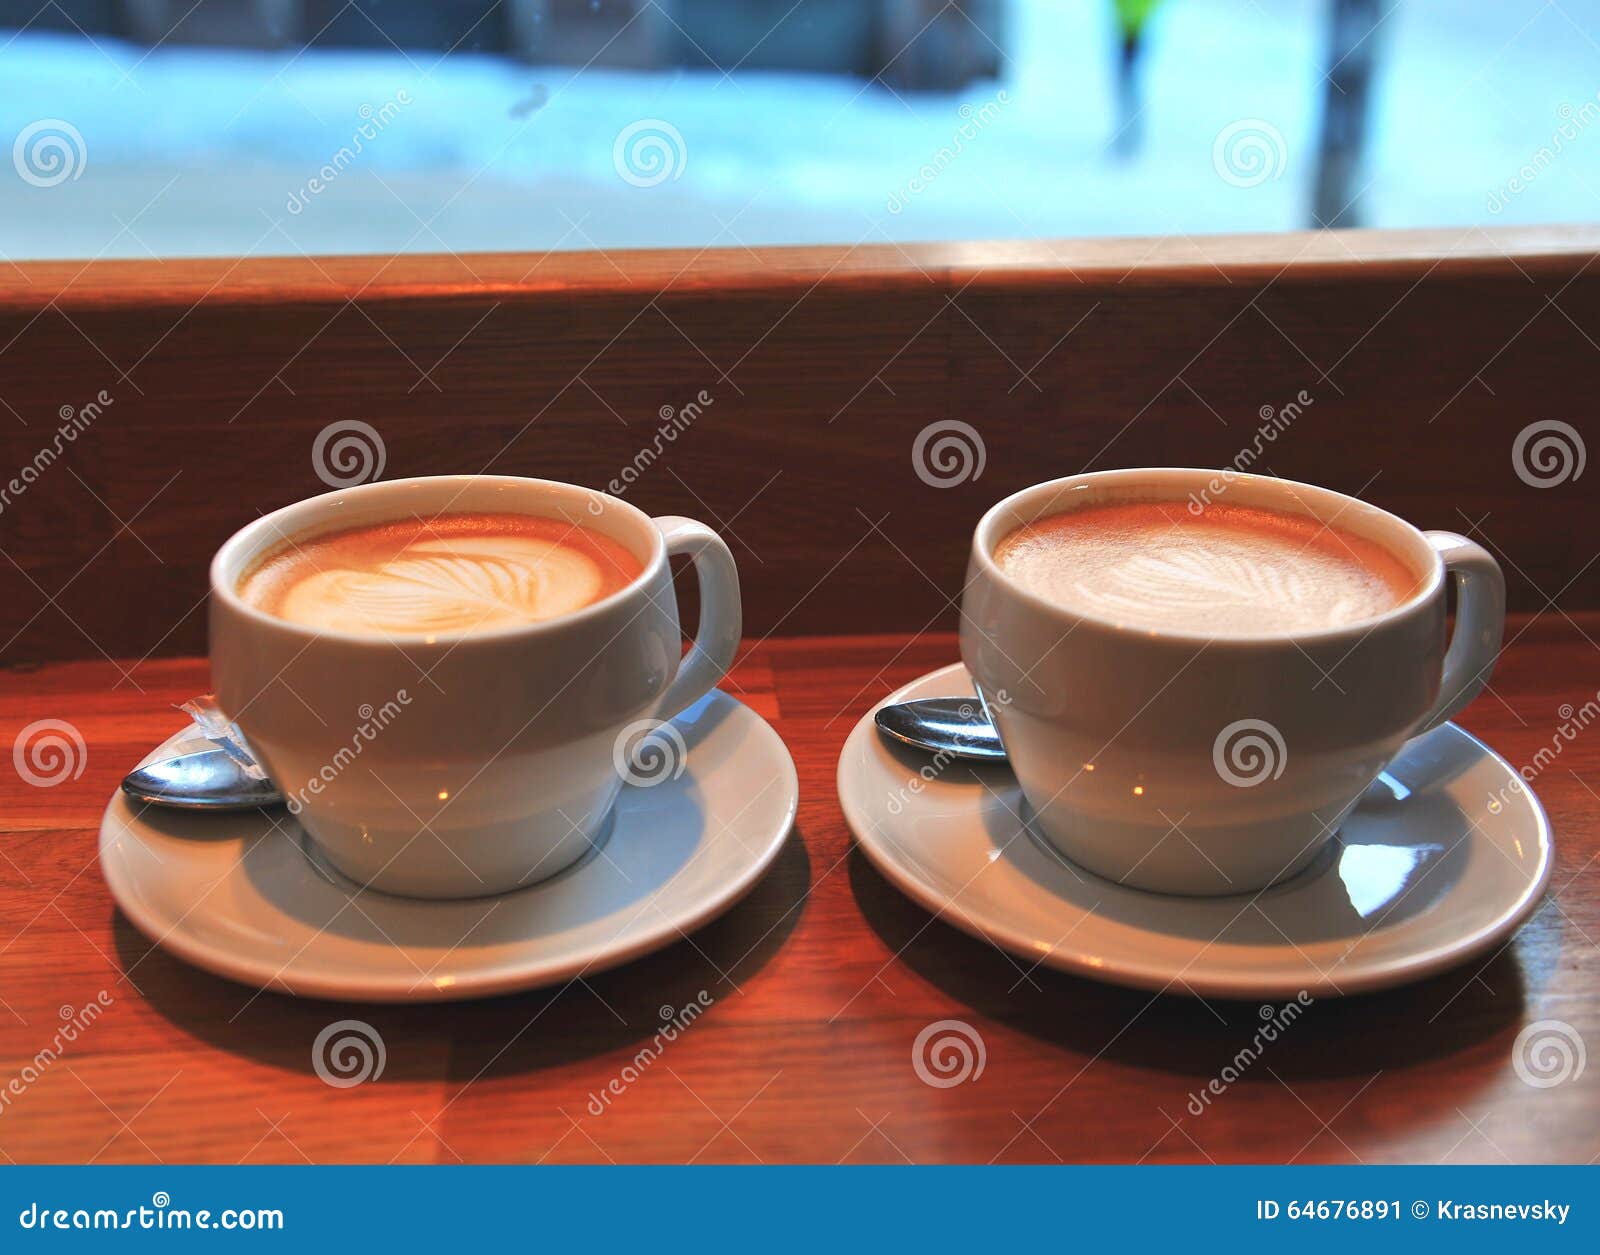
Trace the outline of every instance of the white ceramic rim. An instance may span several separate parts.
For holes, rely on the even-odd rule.
[[[382,480],[335,490],[280,507],[237,530],[217,551],[209,566],[210,592],[233,612],[265,628],[301,636],[308,641],[319,639],[361,644],[452,647],[464,641],[494,641],[536,636],[594,619],[637,592],[658,576],[667,561],[665,539],[650,516],[617,496],[562,481],[504,475],[461,474]],[[239,596],[235,584],[252,562],[269,552],[271,546],[260,542],[269,533],[280,546],[299,536],[317,537],[316,522],[328,519],[327,511],[346,500],[375,495],[401,495],[404,489],[422,490],[454,484],[463,489],[476,485],[496,486],[509,492],[536,491],[546,499],[554,495],[604,500],[606,511],[616,510],[636,522],[648,550],[640,574],[620,589],[573,612],[538,622],[491,629],[397,636],[353,632],[340,629],[312,629],[257,609]],[[506,513],[519,513],[554,521],[571,522],[537,509],[508,509]]]
[[[876,737],[873,717],[879,707],[904,700],[926,682],[948,676],[971,680],[964,664],[955,663],[920,676],[893,692],[866,713],[847,737],[836,770],[836,790],[846,822],[867,858],[890,883],[923,908],[974,937],[1053,968],[1095,981],[1176,995],[1244,999],[1291,995],[1303,989],[1317,997],[1348,996],[1410,983],[1455,967],[1487,950],[1522,926],[1536,909],[1552,877],[1554,858],[1553,833],[1541,803],[1531,789],[1520,790],[1537,828],[1541,856],[1537,873],[1492,923],[1453,943],[1439,945],[1378,969],[1346,975],[1335,985],[1312,965],[1288,982],[1275,973],[1238,973],[1220,978],[1187,968],[1176,981],[1169,967],[1120,961],[1055,949],[1041,955],[1035,938],[989,916],[982,921],[943,895],[911,867],[890,855],[876,833],[876,821],[859,807],[844,781],[846,763],[860,737]],[[1504,758],[1457,724],[1447,726],[1470,741],[1514,779],[1521,778]],[[1126,889],[1156,899],[1168,896],[1149,891]],[[1234,902],[1239,895],[1229,895],[1216,900]],[[1083,875],[1103,879],[1083,868]]]
[[[1144,467],[1081,473],[1039,483],[1011,494],[988,508],[974,530],[971,561],[1015,596],[1041,612],[1080,623],[1091,624],[1116,634],[1134,633],[1143,638],[1201,645],[1257,647],[1290,643],[1356,640],[1425,606],[1441,590],[1445,573],[1442,559],[1421,530],[1396,515],[1347,494],[1298,481],[1232,471],[1184,467]],[[1084,609],[1068,607],[1041,597],[1008,576],[993,557],[1001,521],[1017,513],[1027,515],[1026,504],[1083,485],[1125,481],[1130,485],[1168,479],[1176,480],[1198,477],[1184,488],[1203,488],[1213,480],[1225,479],[1230,487],[1241,483],[1253,491],[1309,497],[1340,506],[1340,513],[1355,508],[1361,520],[1379,525],[1403,542],[1390,545],[1403,560],[1425,566],[1428,572],[1419,588],[1404,601],[1381,614],[1335,627],[1289,632],[1215,635],[1180,629],[1160,629],[1119,621]],[[1158,488],[1150,499],[1183,501],[1183,497],[1163,491]]]

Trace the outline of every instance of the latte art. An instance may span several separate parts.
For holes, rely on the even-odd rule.
[[[1381,614],[1408,597],[1419,581],[1393,554],[1359,535],[1300,516],[1230,505],[1212,505],[1197,519],[1179,503],[1133,502],[1092,506],[1052,516],[1014,531],[997,546],[994,558],[1008,574],[1035,593],[1068,608],[1140,627],[1230,635],[1311,630],[1358,622]]]
[[[1097,582],[1077,580],[1072,587],[1088,606],[1122,617],[1136,617],[1151,611],[1173,617],[1200,608],[1213,615],[1243,612],[1264,604],[1316,623],[1351,621],[1372,613],[1371,600],[1358,590],[1319,587],[1307,571],[1288,569],[1238,552],[1219,552],[1215,545],[1179,540],[1165,556],[1137,555],[1097,573]]]
[[[589,557],[551,542],[519,539],[497,539],[486,541],[424,541],[408,547],[401,556],[370,571],[338,569],[316,573],[293,587],[282,601],[281,616],[312,627],[350,631],[372,630],[388,633],[411,631],[439,633],[490,629],[551,618],[577,609],[593,600],[603,582],[600,570]]]
[[[642,564],[618,543],[590,529],[532,516],[456,515],[424,522],[393,523],[313,538],[273,555],[242,581],[239,592],[248,601],[284,619],[320,631],[425,636],[491,630],[541,622],[577,611],[622,587],[638,575]]]

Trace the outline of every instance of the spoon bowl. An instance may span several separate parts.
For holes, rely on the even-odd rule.
[[[936,755],[965,760],[994,763],[1006,761],[1006,753],[980,697],[962,697],[922,699],[883,706],[875,713],[875,723],[881,733],[891,739]]]
[[[232,755],[219,747],[183,754],[141,766],[128,773],[122,783],[123,791],[132,798],[143,803],[190,810],[211,811],[244,810],[283,804],[284,797],[273,782],[264,776],[254,775]]]

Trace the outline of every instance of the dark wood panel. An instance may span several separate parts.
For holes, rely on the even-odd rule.
[[[569,1161],[1130,1162],[1590,1162],[1600,1147],[1594,1119],[1600,1074],[1591,1060],[1600,1032],[1600,796],[1600,732],[1578,734],[1535,782],[1557,836],[1550,898],[1500,953],[1393,992],[1319,1002],[1200,1117],[1186,1104],[1256,1031],[1258,1006],[1125,991],[1039,968],[1023,981],[1013,961],[905,900],[854,848],[833,789],[838,752],[856,718],[892,688],[957,657],[951,635],[770,640],[747,650],[726,686],[772,721],[795,757],[801,788],[799,820],[783,855],[746,900],[686,943],[567,987],[444,1007],[347,1006],[260,994],[202,973],[151,947],[113,907],[95,861],[95,826],[121,772],[182,722],[170,706],[205,683],[203,659],[154,660],[140,669],[141,695],[104,660],[49,665],[0,685],[0,746],[38,717],[69,719],[87,743],[83,774],[46,790],[0,770],[0,1082],[20,1074],[50,1036],[62,1005],[80,1008],[105,989],[115,1003],[0,1115],[0,1162],[345,1162]],[[1593,700],[1600,616],[1514,619],[1493,687],[1461,721],[1514,764],[1531,763],[1572,708]],[[354,1089],[330,1089],[311,1069],[312,1041],[328,1023],[353,1016],[374,1025],[388,1046],[384,1076]],[[925,1025],[951,1017],[969,1023],[987,1047],[979,1081],[936,1091],[916,1079],[911,1045]],[[1523,1083],[1512,1063],[1522,1027],[1557,1018],[1589,1044],[1591,1064],[1581,1077],[1547,1090]],[[704,988],[714,1005],[601,1116],[586,1105],[651,1039],[663,1003],[681,1007]]]
[[[1600,230],[1543,228],[1500,231],[1329,233],[1267,237],[552,255],[24,264],[0,273],[0,477],[11,477],[52,447],[61,411],[108,395],[102,413],[0,508],[0,653],[8,662],[201,651],[205,561],[228,533],[257,514],[324,489],[311,460],[316,435],[332,421],[363,420],[382,435],[385,477],[488,469],[606,485],[654,441],[662,407],[712,400],[626,493],[648,511],[694,514],[726,532],[741,562],[751,634],[914,630],[951,625],[970,527],[989,502],[1032,481],[1089,468],[1170,464],[1223,466],[1256,441],[1262,411],[1300,402],[1301,415],[1263,449],[1255,468],[1360,494],[1423,525],[1475,531],[1504,557],[1516,607],[1600,605],[1590,528],[1592,477],[1537,489],[1516,475],[1511,447],[1528,423],[1558,419],[1590,434],[1600,382]],[[918,477],[912,449],[929,423],[968,422],[983,442],[982,473],[943,488]]]

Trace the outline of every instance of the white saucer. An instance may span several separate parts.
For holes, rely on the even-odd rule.
[[[950,765],[929,782],[918,776],[931,757],[883,743],[868,712],[853,729],[840,756],[838,786],[843,811],[865,854],[892,883],[937,916],[1026,960],[1112,983],[1201,996],[1280,999],[1357,993],[1415,980],[1487,951],[1515,931],[1537,905],[1550,877],[1553,841],[1543,809],[1504,760],[1455,725],[1445,725],[1410,744],[1358,805],[1326,852],[1294,879],[1257,894],[1202,899],[1159,895],[1117,885],[1066,862],[1024,820],[1026,803],[1006,766]],[[958,664],[931,673],[891,695],[884,703],[973,692],[966,669]]]
[[[685,773],[649,787],[624,786],[607,837],[583,861],[545,882],[508,895],[455,901],[420,901],[362,889],[307,854],[311,844],[286,810],[206,815],[139,806],[118,791],[105,811],[100,834],[100,863],[114,899],[141,932],[182,959],[227,978],[297,995],[376,1002],[448,1000],[500,994],[601,971],[667,945],[727,910],[751,889],[779,853],[796,814],[799,787],[793,761],[779,737],[760,716],[718,690],[672,721],[689,748]],[[196,738],[188,731],[164,743],[145,760],[172,754]]]

